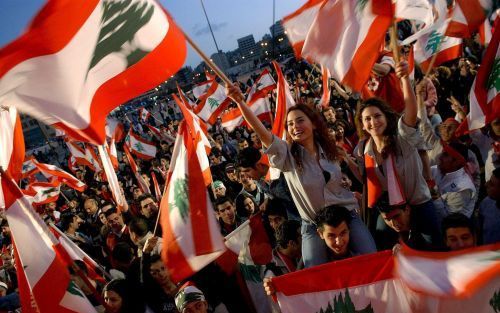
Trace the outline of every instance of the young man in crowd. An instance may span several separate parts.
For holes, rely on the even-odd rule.
[[[236,215],[236,208],[233,201],[227,197],[223,197],[216,200],[215,208],[217,215],[219,219],[220,229],[223,236],[227,235],[236,229],[244,221]]]
[[[461,250],[474,247],[476,246],[476,236],[473,223],[468,217],[460,213],[452,213],[443,219],[442,224],[442,231],[444,238],[444,242],[447,250],[454,251]]]

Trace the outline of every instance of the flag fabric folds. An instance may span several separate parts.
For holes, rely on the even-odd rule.
[[[372,68],[378,57],[379,48],[384,40],[386,32],[392,21],[392,16],[374,14],[375,8],[388,1],[367,1],[347,0],[345,1],[326,1],[321,5],[305,39],[301,54],[303,58],[317,63],[329,69],[332,76],[342,84],[351,87],[354,91],[359,91],[368,79]]]
[[[231,101],[227,95],[224,86],[215,81],[213,81],[210,86],[205,95],[200,98],[200,102],[197,107],[193,110],[200,118],[212,126],[216,121],[216,120],[222,113],[227,107]]]
[[[179,131],[174,148],[167,184],[167,188],[160,205],[161,211],[161,222],[163,233],[163,242],[162,257],[169,270],[173,282],[177,283],[189,277],[213,261],[223,253],[225,248],[207,191],[196,150],[196,140],[183,120],[179,126]]]
[[[33,159],[34,164],[43,175],[48,179],[55,178],[58,182],[63,183],[76,190],[83,193],[87,186],[81,181],[72,175],[61,169],[56,166],[49,164],[40,163]]]
[[[62,260],[58,257],[54,249],[60,244],[39,216],[33,209],[18,187],[12,180],[10,176],[2,174],[2,187],[5,193],[6,207],[6,215],[16,249],[16,264],[20,274],[21,288],[20,298],[22,303],[30,303],[37,308],[31,310],[43,313],[49,312],[60,313],[80,312],[85,313],[96,312],[81,290],[71,281],[69,272]],[[33,306],[29,305],[27,309]]]
[[[481,25],[486,20],[488,15],[493,10],[493,0],[456,0],[452,13],[450,22],[446,34],[447,36],[456,37],[470,37],[475,32],[476,32]]]
[[[34,162],[37,161],[33,158],[35,157],[29,157],[25,159],[22,166],[22,178],[26,178],[38,172],[40,172],[39,171]]]
[[[140,108],[139,113],[140,120],[144,123],[147,123],[149,118],[151,117],[151,113],[144,108]]]
[[[32,183],[27,186],[27,191],[28,195],[32,197],[32,202],[37,205],[44,204],[57,201],[59,197],[60,191],[61,182],[58,181],[54,176],[49,182],[36,182]]]
[[[92,171],[96,172],[96,169],[93,163],[89,158],[85,150],[80,147],[76,142],[71,141],[67,138],[66,137],[65,141],[68,148],[72,157],[75,159],[75,163],[79,165],[83,165],[89,167]]]
[[[147,184],[141,175],[133,157],[129,149],[125,144],[123,147],[125,155],[128,159],[129,165],[140,187],[144,193],[151,193],[149,188]]]
[[[130,151],[139,158],[148,160],[154,158],[156,155],[157,149],[155,144],[145,139],[134,133],[131,128],[128,135],[125,140],[125,144],[129,147]]]
[[[331,93],[330,86],[330,74],[328,69],[322,66],[322,86],[323,90],[322,95],[320,102],[321,106],[326,107],[328,107],[330,102],[330,97]]]
[[[0,103],[15,107],[48,125],[54,125],[62,129],[70,136],[78,140],[100,144],[104,144],[106,115],[114,108],[162,83],[183,65],[186,55],[185,38],[168,14],[156,1],[150,0],[143,1],[55,0],[46,4],[34,19],[25,33],[0,51]],[[118,23],[121,27],[110,27]]]

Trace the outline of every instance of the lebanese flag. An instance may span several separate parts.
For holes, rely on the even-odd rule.
[[[297,58],[301,58],[302,50],[304,43],[310,28],[316,17],[320,8],[326,0],[309,0],[296,11],[290,15],[286,16],[282,19],[282,24],[286,31],[287,36]]]
[[[125,140],[126,145],[128,146],[131,152],[139,158],[148,160],[153,159],[156,155],[157,149],[154,143],[146,140],[134,133],[132,129],[130,129],[128,134]]]
[[[199,99],[207,93],[209,89],[212,84],[213,80],[208,80],[204,82],[196,85],[192,90],[192,92],[193,94],[196,99]]]
[[[153,134],[157,139],[161,141],[165,141],[169,144],[175,143],[174,142],[175,140],[176,139],[171,136],[165,133],[163,133],[157,128],[151,125],[147,124],[144,125],[153,133]]]
[[[14,106],[48,125],[55,125],[77,140],[103,144],[105,139],[105,123],[107,114],[116,107],[162,83],[180,69],[186,58],[185,38],[168,14],[155,0],[137,2],[109,2],[101,0],[76,0],[72,1],[54,0],[45,5],[33,20],[25,34],[0,50],[0,102],[8,106]]]
[[[76,173],[77,170],[79,170],[78,165],[74,156],[72,155],[71,155],[68,160],[68,168],[74,173]]]
[[[173,95],[174,99],[178,105],[184,117],[185,122],[187,125],[187,131],[189,131],[192,137],[195,141],[193,143],[196,147],[196,154],[200,165],[206,187],[212,183],[212,177],[210,169],[210,165],[208,157],[211,151],[211,145],[208,139],[207,134],[207,128],[205,124],[201,119],[185,106],[185,105],[174,93]]]
[[[268,93],[276,88],[276,83],[272,77],[268,69],[266,67],[262,72],[256,80],[249,92],[247,98],[247,104],[250,105],[258,99],[265,97]]]
[[[124,148],[124,152],[129,162],[129,165],[131,169],[134,174],[139,185],[144,193],[151,193],[149,188],[147,184],[143,178],[142,177],[130,151],[127,145],[124,145],[123,148]]]
[[[96,172],[96,169],[91,161],[89,160],[87,155],[84,149],[83,149],[78,145],[74,142],[70,141],[67,137],[65,141],[71,155],[75,159],[75,163],[79,165],[83,165],[89,167],[92,171]]]
[[[52,178],[50,182],[36,182],[32,183],[27,186],[27,191],[29,195],[33,198],[33,203],[39,205],[57,201],[60,193],[60,189],[61,183],[56,178]]]
[[[162,258],[168,269],[173,282],[177,283],[191,276],[216,259],[224,252],[225,248],[214,213],[211,201],[208,195],[197,153],[195,144],[196,140],[188,129],[187,123],[183,121],[179,126],[179,131],[175,145],[168,177],[167,188],[160,205],[161,212],[160,216],[163,233],[163,241]]]
[[[417,40],[414,46],[414,53],[415,61],[420,64],[420,66],[424,72],[428,71],[431,60],[434,54],[437,54],[433,67],[445,62],[458,58],[462,55],[462,39],[460,38],[449,37],[442,35],[446,32],[447,23],[441,23],[443,24],[429,33],[422,36]]]
[[[452,13],[451,20],[445,35],[452,37],[457,37],[466,38],[471,37],[472,34],[476,32],[481,25],[486,20],[489,13],[493,8],[493,0],[456,0]]]
[[[102,163],[101,163],[106,177],[105,178],[108,182],[114,200],[119,210],[122,210],[125,205],[125,198],[121,190],[116,173],[113,167],[113,162],[108,151],[108,146],[104,147],[103,145],[99,145],[98,148]]]
[[[124,124],[119,121],[115,119],[107,119],[106,124],[106,137],[109,138],[114,138],[116,142],[120,142],[124,139],[125,135]]]
[[[54,165],[48,164],[40,163],[33,159],[34,164],[38,169],[47,179],[55,178],[58,182],[63,183],[76,190],[83,193],[87,186],[82,182],[72,175]]]
[[[302,50],[302,56],[306,59],[320,64],[329,69],[332,76],[343,85],[346,85],[359,92],[368,79],[372,68],[378,57],[379,48],[384,40],[386,32],[392,21],[392,17],[385,15],[377,15],[373,13],[378,6],[384,4],[385,1],[368,1],[347,0],[343,1],[327,1],[322,4],[307,34]]]
[[[488,19],[486,19],[479,27],[478,31],[479,35],[480,43],[482,46],[487,47],[491,40],[493,31],[490,23]]]
[[[153,181],[155,193],[157,201],[161,201],[162,196],[160,188],[155,174],[153,170],[151,173],[151,176]]]
[[[2,125],[0,129],[0,167],[9,172],[10,175],[16,180],[20,180],[22,177],[22,173],[23,163],[25,159],[25,148],[23,131],[20,118],[15,108],[4,109],[0,108],[0,125]]]
[[[227,94],[224,86],[219,84],[215,81],[213,81],[205,95],[200,98],[200,102],[197,107],[193,110],[200,118],[212,126],[216,121],[216,120],[223,112],[227,107],[231,101]]]
[[[469,97],[470,107],[466,120],[462,123],[457,131],[461,132],[465,129],[472,130],[481,128],[488,124],[496,118],[500,116],[500,98],[499,94],[500,89],[499,78],[500,54],[499,46],[500,38],[500,31],[495,31],[491,41],[485,52],[482,62],[472,86]]]
[[[26,158],[22,166],[22,177],[23,179],[28,177],[38,172],[40,172],[39,171],[34,162],[35,161],[36,161],[34,157],[30,156],[31,157]]]
[[[100,265],[96,262],[76,244],[63,232],[52,223],[49,228],[51,232],[60,243],[61,248],[65,250],[65,255],[69,257],[69,260],[62,259],[64,260],[67,266],[71,266],[72,261],[80,261],[84,262],[87,269],[88,274],[91,279],[100,281],[105,283],[104,278],[99,274],[102,270]]]
[[[295,105],[295,102],[291,93],[290,88],[281,70],[280,66],[277,62],[273,61],[273,64],[278,77],[277,86],[277,90],[276,111],[273,125],[272,129],[272,133],[279,138],[286,140],[286,132],[285,128],[286,114],[289,108]],[[279,178],[280,174],[278,170],[271,167],[270,170],[270,178],[273,180]]]
[[[109,156],[114,170],[117,170],[119,165],[118,159],[118,155],[116,146],[115,141],[114,139],[111,139],[109,146],[106,145],[107,152]]]
[[[206,78],[207,81],[214,80],[215,80],[216,76],[214,73],[214,75],[210,74],[208,70],[205,70],[205,74]]]
[[[330,102],[330,97],[331,93],[330,86],[330,73],[328,69],[323,66],[321,66],[322,74],[322,81],[323,91],[322,96],[320,100],[320,104],[324,107],[328,107]]]
[[[147,122],[150,116],[151,118],[151,113],[144,108],[140,108],[139,112],[139,116],[141,120],[143,123],[147,123]]]
[[[86,158],[92,165],[91,169],[93,167],[95,172],[99,172],[102,171],[102,165],[99,158],[96,153],[93,147],[89,144],[88,143],[85,147],[85,154]]]
[[[192,108],[196,107],[196,103],[195,103],[185,94],[177,83],[176,84],[177,88],[179,95],[179,96],[181,100],[189,109],[194,109]]]
[[[14,182],[8,173],[2,180],[2,188],[5,192],[6,208],[5,214],[10,227],[12,238],[16,248],[16,267],[21,275],[20,297],[23,304],[33,304],[25,308],[30,312],[36,311],[33,306],[37,308],[39,312],[70,313],[79,312],[85,313],[96,312],[81,290],[71,281],[67,267],[57,255],[54,249],[60,244],[50,231],[38,214],[34,211],[31,205]]]

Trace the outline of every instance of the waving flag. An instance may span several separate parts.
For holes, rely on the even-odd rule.
[[[128,134],[125,140],[125,144],[129,147],[130,151],[139,158],[148,160],[154,158],[156,155],[157,149],[154,143],[146,140],[134,133],[132,129],[130,129]]]
[[[194,113],[198,115],[200,118],[212,126],[216,121],[217,117],[219,117],[229,104],[231,100],[226,94],[225,87],[221,85],[215,81],[213,81],[210,86],[206,94],[201,97],[198,106],[194,109]]]
[[[9,106],[13,106],[47,124],[62,128],[71,138],[103,145],[105,137],[105,118],[112,109],[162,83],[183,65],[186,55],[185,39],[166,11],[154,0],[141,1],[55,0],[45,5],[30,25],[26,33],[0,51],[0,103]]]
[[[212,80],[208,80],[208,81],[198,84],[192,89],[193,94],[196,99],[200,99],[203,96],[208,92],[208,90],[214,81]]]
[[[177,83],[176,84],[179,95],[180,100],[185,104],[185,106],[189,108],[190,109],[192,109],[196,107],[196,103],[195,103],[185,94]]]
[[[487,18],[487,17],[493,8],[493,0],[456,0],[451,19],[446,34],[447,36],[456,37],[470,37],[475,32],[476,32],[481,25]]]
[[[20,119],[16,109],[14,108],[6,109],[0,108],[0,126],[1,124],[0,133],[0,167],[9,172],[14,179],[19,180],[22,178],[22,169],[25,158],[25,149],[23,132]]]
[[[323,91],[322,96],[320,100],[320,104],[324,107],[328,107],[330,103],[330,97],[331,93],[330,86],[330,73],[328,69],[322,66],[322,83]]]
[[[325,0],[308,0],[306,3],[293,13],[287,16],[282,19],[282,24],[286,31],[289,40],[291,44],[295,54],[297,58],[301,57],[303,45],[311,26],[315,19],[321,6],[322,6]]]
[[[191,136],[197,141],[195,142],[196,148],[196,153],[203,175],[206,186],[209,186],[212,182],[212,177],[210,169],[210,164],[207,156],[211,153],[211,147],[210,142],[207,137],[207,130],[206,126],[203,121],[201,121],[199,117],[192,113],[178,97],[174,93],[173,97],[176,102],[179,106],[184,117],[186,122],[188,131],[192,134]]]
[[[391,24],[392,18],[386,15],[377,15],[373,13],[379,4],[383,5],[387,1],[368,1],[347,0],[343,1],[327,1],[322,4],[309,30],[302,49],[302,56],[306,59],[311,60],[324,66],[330,70],[331,75],[344,85],[350,86],[354,90],[359,91],[368,79],[372,68],[378,57],[379,48],[384,40],[386,31]]]
[[[92,164],[91,168],[93,168],[95,172],[99,172],[102,171],[102,165],[99,158],[96,153],[94,149],[94,147],[89,144],[88,143],[85,147],[85,155],[87,160]]]
[[[155,193],[156,199],[157,201],[161,201],[162,195],[157,179],[154,170],[153,172],[152,170],[151,175],[153,181]]]
[[[499,48],[500,36],[500,31],[493,32],[493,36],[484,56],[482,62],[472,86],[469,97],[470,103],[470,109],[466,121],[460,125],[460,131],[464,128],[471,130],[481,128],[500,116],[500,52]]]
[[[27,186],[27,191],[32,198],[32,202],[37,205],[44,204],[57,201],[59,197],[61,184],[56,178],[52,178],[50,182],[36,182],[32,183]]]
[[[143,192],[144,193],[151,193],[149,187],[146,182],[141,175],[133,157],[128,147],[129,146],[123,145],[125,155],[129,161],[129,165],[139,185]]]
[[[157,128],[151,125],[147,124],[144,125],[153,133],[153,134],[157,139],[161,141],[165,141],[169,144],[175,143],[174,142],[175,140],[176,139],[171,136],[165,133],[163,133]]]
[[[216,76],[214,73],[214,75],[210,74],[211,73],[207,70],[205,70],[205,74],[206,78],[207,81],[214,80],[215,80]]]
[[[27,157],[23,163],[22,168],[22,177],[23,179],[28,177],[38,172],[40,172],[39,171],[34,162],[35,161],[34,157]]]
[[[74,142],[66,138],[65,141],[68,148],[72,157],[74,157],[75,161],[75,163],[79,165],[83,165],[89,167],[92,171],[96,171],[95,167],[89,158],[84,149],[83,149],[78,145]]]
[[[49,164],[40,163],[33,159],[34,164],[38,169],[46,178],[51,179],[53,178],[59,182],[63,183],[76,190],[83,193],[87,186],[82,182],[72,175],[61,169],[56,166]]]
[[[6,206],[6,215],[16,249],[16,267],[20,275],[20,297],[23,304],[30,303],[28,307],[22,307],[29,312],[45,312],[64,313],[76,312],[87,313],[96,312],[81,290],[71,280],[67,267],[57,255],[54,249],[60,245],[37,213],[32,208],[30,204],[7,174],[2,181],[2,188],[5,192]],[[33,309],[28,311],[29,307]]]
[[[421,69],[427,72],[433,55],[437,54],[434,64],[434,66],[438,66],[441,63],[455,59],[462,55],[462,39],[460,38],[449,37],[444,35],[448,23],[443,23],[440,27],[420,37],[414,45],[414,53],[415,61],[420,64]]]
[[[147,123],[149,118],[151,117],[151,113],[144,108],[140,108],[139,113],[140,120],[144,123]]]
[[[160,204],[161,212],[160,216],[163,233],[163,241],[162,258],[167,266],[173,282],[177,283],[189,277],[213,261],[223,253],[225,248],[213,210],[212,204],[208,195],[201,168],[197,155],[196,140],[187,129],[187,124],[183,121],[179,126],[179,133],[175,143],[166,191]]]
[[[276,88],[276,83],[272,77],[268,69],[266,67],[262,72],[256,80],[254,84],[250,90],[247,97],[247,104],[250,105],[258,99],[262,98],[268,94],[268,93]]]
[[[115,119],[107,119],[106,124],[106,136],[109,138],[113,138],[116,142],[120,142],[124,139],[125,135],[124,124],[119,121]]]
[[[115,170],[117,170],[119,165],[118,158],[118,154],[116,146],[115,141],[116,140],[112,139],[109,145],[110,146],[106,145],[107,152],[110,158],[112,165]]]
[[[68,168],[74,173],[76,173],[77,170],[79,170],[78,165],[74,156],[72,154],[68,159]]]

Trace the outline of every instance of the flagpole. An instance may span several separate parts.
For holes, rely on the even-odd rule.
[[[390,31],[391,45],[395,62],[396,64],[399,63],[400,59],[400,56],[398,43],[397,28],[397,24],[396,19],[393,18],[392,26],[391,27]]]
[[[221,78],[227,85],[231,85],[233,84],[231,80],[224,74],[214,62],[210,60],[210,59],[199,47],[185,32],[181,29],[187,41],[191,46],[201,57],[206,64],[213,70],[215,74]]]

